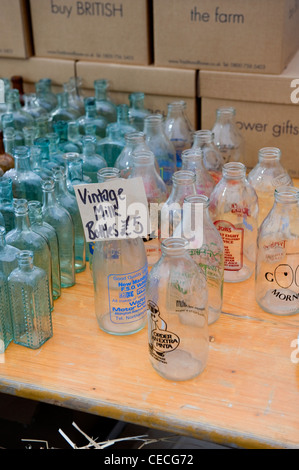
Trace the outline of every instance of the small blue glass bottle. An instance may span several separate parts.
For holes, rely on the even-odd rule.
[[[53,333],[49,292],[48,280],[46,272],[33,264],[33,252],[23,250],[18,255],[18,268],[11,273],[8,279],[8,283],[10,298],[12,316],[13,332],[13,339],[15,343],[32,349],[39,349],[46,341],[52,337]]]
[[[28,113],[22,109],[20,101],[20,95],[18,90],[14,89],[7,90],[6,97],[5,96],[7,107],[7,112],[13,114],[14,122],[16,130],[22,130],[26,126],[30,126],[34,125],[34,118]]]
[[[15,227],[15,218],[13,204],[13,199],[12,182],[11,178],[0,178],[0,212],[3,216],[5,224],[5,228],[7,232],[11,230]]]
[[[20,129],[17,129],[15,125],[14,117],[12,113],[5,113],[7,114],[3,114],[1,119],[2,123],[3,132],[6,133],[8,129],[10,129],[14,131],[14,146],[21,146],[25,144],[24,132],[24,128]]]

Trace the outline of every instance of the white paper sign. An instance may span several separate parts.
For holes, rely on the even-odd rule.
[[[93,242],[101,240],[110,240],[141,237],[147,237],[149,230],[149,224],[148,203],[142,178],[137,178],[128,179],[116,179],[108,182],[77,185],[74,186],[76,196],[87,242]]]

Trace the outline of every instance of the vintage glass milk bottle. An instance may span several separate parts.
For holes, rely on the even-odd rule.
[[[185,202],[191,205],[191,215],[196,209],[197,205],[202,205],[203,214],[202,225],[199,229],[202,230],[202,241],[198,233],[194,233],[192,238],[189,241],[188,249],[191,256],[196,263],[203,271],[206,277],[208,293],[208,323],[212,325],[220,316],[222,307],[223,297],[224,267],[224,246],[221,236],[211,220],[209,212],[209,198],[204,195],[199,195],[195,196],[190,196],[185,199]]]
[[[299,313],[299,189],[291,186],[280,186],[275,190],[273,207],[262,223],[259,230],[257,242],[257,253],[255,283],[255,290],[256,300],[260,307],[266,312],[278,315],[290,315]]]
[[[214,136],[211,130],[196,130],[193,135],[193,143],[192,148],[201,148],[203,155],[203,162],[205,167],[208,171],[211,177],[214,179],[215,183],[218,183],[222,176],[223,159],[221,154],[214,143]]]
[[[168,189],[169,195],[172,187],[172,177],[176,170],[177,172],[176,150],[173,144],[169,139],[164,129],[164,125],[163,116],[160,114],[153,114],[146,117],[144,121],[144,131],[146,144],[154,154],[159,166],[160,174]]]
[[[203,156],[201,148],[191,148],[183,151],[181,155],[182,163],[182,170],[194,171],[196,178],[196,192],[199,194],[204,194],[210,196],[211,193],[215,186],[215,182],[205,167],[203,163]]]
[[[55,194],[55,184],[53,179],[42,181],[43,201],[42,209],[43,219],[52,226],[56,231],[58,239],[61,279],[61,287],[66,288],[73,286],[75,283],[75,236],[73,223],[69,212],[60,205],[57,200]]]
[[[244,156],[244,140],[236,125],[235,118],[236,110],[232,107],[221,107],[216,110],[216,120],[212,129],[212,132],[214,136],[214,142],[222,156],[223,163],[234,162],[243,162]]]
[[[248,175],[248,181],[254,188],[258,196],[259,208],[259,215],[258,226],[262,225],[261,224],[272,208],[274,203],[274,190],[280,186],[293,185],[291,178],[283,167],[280,162],[281,156],[281,151],[279,148],[271,147],[266,147],[259,150],[258,155],[258,162]]]
[[[132,125],[138,130],[142,132],[144,131],[144,120],[147,116],[151,114],[149,110],[145,108],[145,94],[141,92],[134,92],[129,95],[129,100],[130,104],[129,109],[129,118]]]
[[[147,287],[148,309],[148,338],[150,362],[159,375],[170,380],[181,381],[191,379],[200,374],[205,368],[207,363],[209,346],[207,306],[208,299],[205,276],[192,259],[188,252],[186,240],[179,238],[172,238],[162,241],[162,255],[160,259],[153,267],[149,275]]]
[[[53,335],[51,311],[50,305],[48,279],[46,272],[33,264],[34,258],[33,252],[23,250],[18,255],[18,267],[10,275],[8,279],[8,284],[10,297],[13,331],[13,338],[15,343],[32,349],[38,349]]]
[[[99,79],[94,81],[95,97],[97,114],[101,115],[106,119],[108,123],[112,123],[116,122],[117,118],[117,107],[114,103],[109,97],[108,94],[109,84],[108,80],[104,79]]]
[[[131,238],[126,239],[96,241],[93,256],[93,277],[95,301],[95,311],[97,320],[99,325],[102,330],[110,334],[119,335],[126,335],[135,333],[145,327],[147,321],[146,314],[146,285],[148,273],[147,260],[143,240],[140,238]]]
[[[55,300],[60,297],[61,293],[61,279],[60,270],[59,249],[57,233],[53,227],[43,220],[42,213],[42,204],[38,201],[31,201],[28,203],[29,213],[29,218],[31,225],[32,230],[37,233],[43,236],[47,241],[50,249],[51,255],[52,274],[53,294],[53,299]]]
[[[121,176],[123,178],[128,178],[132,170],[133,166],[133,160],[132,156],[133,152],[143,150],[149,150],[149,149],[145,141],[145,136],[143,132],[139,132],[135,131],[136,132],[131,132],[125,135],[124,139],[125,141],[125,145],[115,163],[115,167],[120,170]]]
[[[223,165],[223,177],[214,189],[210,197],[210,214],[214,224],[220,233],[222,237],[224,245],[224,281],[229,282],[239,282],[248,279],[254,271],[256,252],[258,210],[258,199],[255,191],[246,178],[246,166],[240,162],[230,162]]]
[[[7,277],[0,270],[0,354],[3,354],[8,346],[11,342],[13,338],[13,334],[11,316],[11,310],[9,296]]]
[[[5,228],[7,232],[15,228],[15,217],[13,203],[12,181],[11,178],[0,178],[0,213],[3,215],[5,223]]]
[[[166,118],[164,123],[165,129],[166,134],[171,142],[173,143],[176,150],[177,164],[177,168],[180,169],[181,167],[181,155],[182,151],[191,147],[193,139],[193,132],[194,130],[187,116],[186,111],[186,104],[184,101],[180,100],[168,104],[168,110]]]

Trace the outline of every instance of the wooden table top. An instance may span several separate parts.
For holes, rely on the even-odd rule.
[[[299,329],[299,315],[281,317],[266,313],[255,303],[254,290],[254,276],[242,283],[224,285],[223,313],[218,321],[209,327],[210,345],[208,364],[203,373],[194,379],[184,382],[172,382],[160,377],[151,366],[148,355],[147,328],[131,336],[118,337],[107,334],[99,329],[94,312],[93,286],[89,266],[86,271],[77,275],[75,287],[62,290],[62,295],[55,303],[53,314],[54,336],[38,350],[33,350],[11,343],[0,359],[0,391],[8,394],[46,402],[90,413],[197,438],[225,445],[248,448],[299,448],[299,352],[297,344]]]

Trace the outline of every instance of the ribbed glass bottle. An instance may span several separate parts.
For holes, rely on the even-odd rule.
[[[13,339],[13,333],[11,317],[11,310],[10,303],[8,285],[7,278],[0,270],[0,357],[5,351]]]

